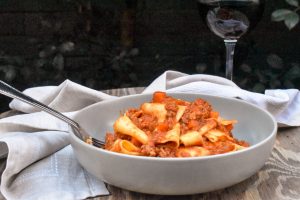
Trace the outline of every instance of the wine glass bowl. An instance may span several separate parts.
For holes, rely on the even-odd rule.
[[[233,63],[234,51],[236,43],[241,36],[253,29],[261,18],[264,10],[264,0],[198,0],[198,7],[201,17],[205,22],[210,30],[216,35],[223,39],[226,47],[226,78],[232,80]]]

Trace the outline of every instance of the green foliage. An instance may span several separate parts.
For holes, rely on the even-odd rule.
[[[31,39],[35,41],[31,44],[36,50],[35,55],[25,56],[15,56],[9,55],[4,52],[0,52],[0,79],[19,84],[18,88],[24,89],[22,85],[25,87],[37,85],[43,85],[56,84],[67,78],[92,88],[101,89],[123,87],[131,87],[144,85],[145,79],[141,78],[137,71],[142,71],[136,63],[136,59],[140,54],[139,48],[123,48],[119,40],[119,21],[111,18],[113,15],[117,19],[120,15],[109,13],[106,8],[109,0],[105,0],[104,9],[99,12],[93,7],[93,9],[82,9],[77,18],[71,19],[76,21],[74,28],[74,33],[61,33],[61,27],[63,24],[59,18],[41,17],[40,24],[43,29],[48,30],[47,35]],[[299,63],[288,62],[275,54],[256,58],[261,60],[261,63],[265,62],[264,66],[258,66],[256,62],[250,63],[243,63],[235,67],[234,72],[234,81],[240,86],[245,89],[257,92],[264,92],[265,89],[272,88],[298,88],[300,84],[300,68]],[[286,0],[288,6],[295,9],[280,9],[272,12],[272,21],[284,22],[289,29],[294,28],[299,22],[299,5],[298,0]],[[158,51],[155,57],[149,59],[151,63],[149,64],[153,69],[153,74],[146,75],[150,78],[153,78],[155,70],[160,71],[176,66],[181,66],[182,61],[193,58],[193,55],[183,56],[173,56],[170,63],[166,63],[163,56],[160,56]],[[210,73],[216,75],[224,76],[222,56],[216,55],[213,60],[204,60],[195,67],[195,71],[199,73]],[[206,41],[202,42],[212,50],[219,46],[221,53],[224,46],[214,41],[217,45],[213,47]],[[76,5],[88,2],[97,3],[94,1],[76,0]],[[186,66],[182,65],[182,71],[187,70]],[[64,0],[71,4],[75,3],[70,0]],[[204,56],[212,53],[205,51]],[[256,47],[251,47],[255,51],[259,49]],[[254,55],[259,56],[259,52]],[[144,59],[143,54],[140,58]],[[245,46],[251,46],[250,43]],[[107,22],[111,19],[111,23]]]
[[[274,11],[271,15],[272,22],[273,21],[274,21],[278,22],[283,21],[286,26],[289,30],[293,29],[299,22],[300,18],[298,13],[296,12],[300,10],[300,8],[298,0],[286,0],[286,3],[290,5],[293,9],[278,9]]]
[[[269,54],[266,59],[267,63],[266,67],[263,67],[254,65],[251,67],[246,64],[242,64],[238,69],[244,74],[239,78],[237,79],[238,85],[255,92],[263,93],[265,89],[271,89],[282,88],[280,89],[296,88],[300,81],[300,65],[297,63],[285,63],[282,58],[275,54]]]
[[[298,0],[286,0],[287,3],[293,6],[298,7],[299,5]]]
[[[117,11],[113,14],[112,9],[108,9],[109,5],[120,4],[118,8],[124,7],[125,2],[121,0],[116,0],[112,3],[108,0],[103,1],[102,3],[89,0],[64,0],[66,4],[72,4],[75,9],[76,15],[69,21],[74,24],[72,30],[68,32],[64,32],[63,26],[66,25],[66,20],[59,18],[55,18],[50,15],[41,15],[37,24],[46,34],[34,36],[30,38],[30,45],[35,49],[33,55],[26,55],[14,56],[7,54],[4,50],[0,55],[0,78],[17,86],[18,88],[23,89],[29,86],[42,85],[50,85],[57,84],[68,78],[74,81],[92,88],[99,89],[104,89],[122,87],[127,87],[139,85],[139,81],[136,73],[134,69],[134,58],[139,54],[139,50],[135,48],[124,49],[118,40],[120,33],[118,32],[119,24],[117,20],[110,17],[114,16],[119,17]],[[111,23],[107,22],[111,19]]]

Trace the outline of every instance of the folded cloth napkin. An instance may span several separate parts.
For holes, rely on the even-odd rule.
[[[63,122],[50,115],[17,100],[13,100],[10,104],[10,108],[26,113],[6,118],[0,119],[0,157],[6,161],[6,165],[3,165],[3,171],[1,179],[1,192],[4,197],[8,199],[82,199],[94,196],[109,194],[103,182],[97,179],[81,168],[74,157],[73,153],[68,140],[67,125]],[[239,98],[259,106],[269,111],[276,119],[281,126],[300,126],[300,93],[298,89],[280,90],[267,90],[264,95],[247,91],[240,88],[231,81],[220,77],[208,75],[189,75],[174,71],[166,71],[149,85],[143,92],[146,93],[151,93],[158,90],[162,91],[203,93],[235,98]],[[101,92],[84,87],[68,80],[57,86],[52,86],[31,88],[23,91],[28,95],[71,117],[85,107],[100,101],[117,98]]]

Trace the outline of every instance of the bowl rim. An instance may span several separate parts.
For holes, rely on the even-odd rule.
[[[238,102],[243,104],[247,104],[249,106],[259,110],[265,114],[270,118],[273,123],[273,129],[271,134],[267,137],[261,141],[245,149],[239,150],[240,151],[229,152],[221,154],[203,156],[195,157],[158,157],[142,156],[138,156],[109,151],[86,143],[77,137],[73,132],[73,127],[69,125],[69,132],[71,137],[80,145],[92,150],[99,151],[97,152],[102,153],[123,158],[143,160],[158,161],[180,162],[187,161],[212,160],[210,159],[225,158],[231,156],[237,155],[252,151],[257,148],[262,146],[275,137],[277,133],[278,125],[274,117],[271,113],[266,110],[261,108],[256,105],[241,99],[226,97],[209,94],[202,93],[180,92],[165,92],[169,95],[175,94],[194,95],[206,96],[208,97],[224,99]],[[153,93],[143,93],[141,94],[137,94],[124,96],[116,98],[109,100],[105,100],[91,105],[86,107],[85,109],[95,106],[102,103],[114,101],[120,98],[124,99],[129,98],[134,98],[138,96],[151,96]],[[77,114],[73,115],[76,119]],[[198,97],[201,98],[203,97]]]

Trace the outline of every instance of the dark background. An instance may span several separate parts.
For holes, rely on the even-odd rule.
[[[19,0],[0,0],[0,79],[5,81],[22,90],[29,87],[48,85],[57,85],[67,79],[98,90],[125,87],[146,86],[166,70],[176,70],[187,73],[203,73],[224,76],[225,48],[222,40],[209,31],[199,17],[196,0],[73,0],[45,0],[41,1]],[[272,22],[271,13],[275,10],[281,8],[292,8],[283,0],[267,0],[264,15],[260,22],[254,30],[241,38],[236,48],[234,75],[234,80],[240,87],[260,93],[269,88],[300,88],[300,24],[290,30],[281,22]],[[9,99],[5,97],[0,97],[0,111],[7,111]]]

